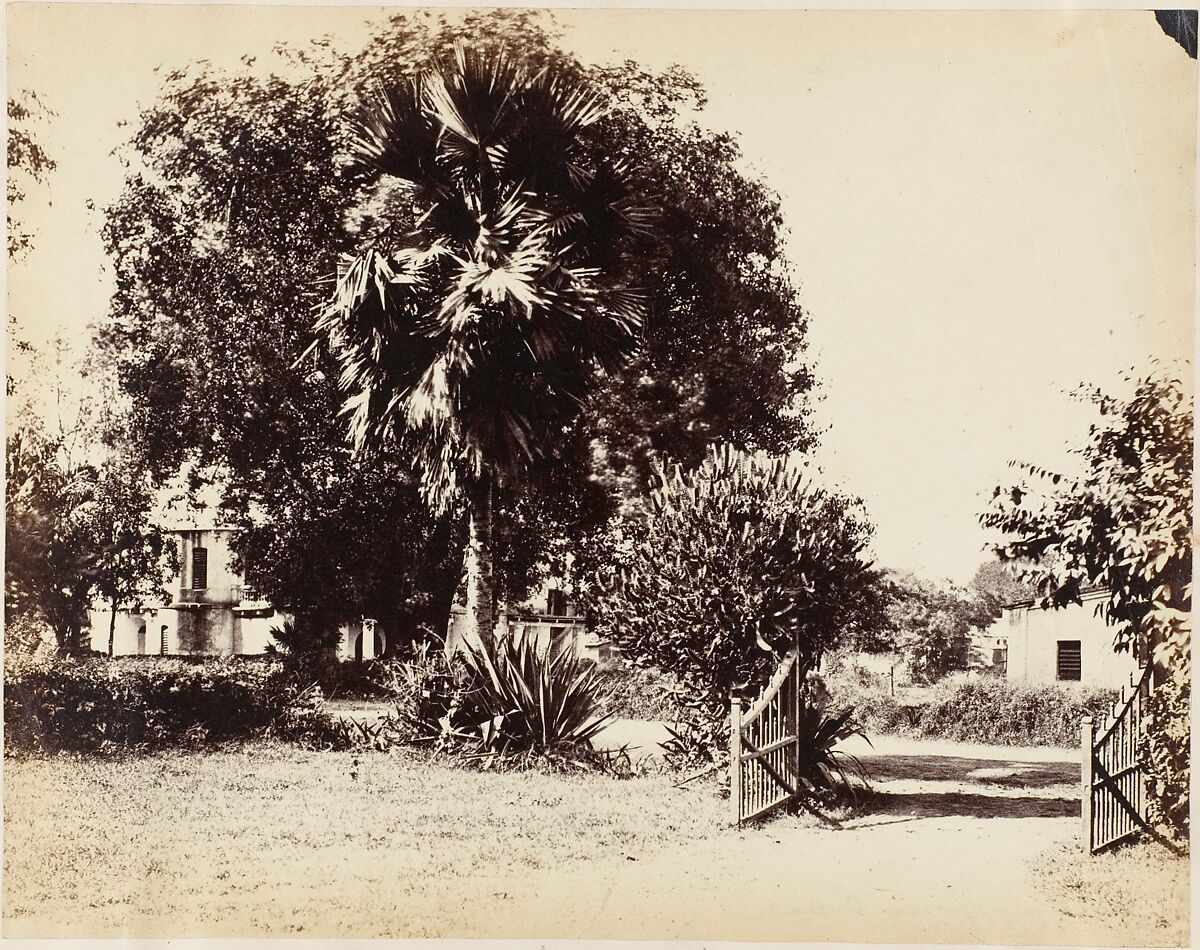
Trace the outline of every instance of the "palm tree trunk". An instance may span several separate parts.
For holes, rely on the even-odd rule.
[[[467,591],[465,639],[478,642],[490,650],[494,644],[495,602],[494,568],[492,546],[492,484],[490,476],[486,474],[469,484],[466,492],[470,517],[466,567],[467,577]]]
[[[108,656],[113,658],[114,652],[115,626],[118,607],[118,600],[115,595],[112,599],[110,624],[108,640]]]

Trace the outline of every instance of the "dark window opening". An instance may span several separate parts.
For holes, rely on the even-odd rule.
[[[552,589],[548,591],[547,606],[547,614],[554,616],[566,616],[566,595],[564,591],[556,589]]]
[[[1057,661],[1056,678],[1061,681],[1081,681],[1081,641],[1057,641]]]
[[[208,587],[207,568],[207,550],[202,547],[194,547],[192,553],[192,587],[195,589],[204,589]]]

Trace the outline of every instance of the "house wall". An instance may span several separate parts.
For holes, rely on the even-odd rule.
[[[164,607],[141,609],[124,608],[118,610],[114,632],[114,655],[158,655],[160,651],[161,626],[167,626],[167,653],[178,653],[177,612]],[[89,611],[91,650],[107,653],[109,627],[112,615],[110,610],[97,607]]]
[[[1006,608],[1000,620],[990,629],[989,634],[998,638],[1006,637],[1008,644],[1007,679],[1034,683],[1056,683],[1058,641],[1080,640],[1081,685],[1117,688],[1128,684],[1130,675],[1137,672],[1137,663],[1129,652],[1118,653],[1112,648],[1114,632],[1095,611],[1103,595],[1086,597],[1084,603],[1059,609],[1028,606]]]
[[[342,635],[337,648],[337,657],[342,660],[360,659],[367,660],[382,656],[387,647],[387,633],[377,622],[374,626],[374,633],[363,640],[363,621],[353,621],[340,625],[339,630]],[[358,652],[362,643],[362,653]]]
[[[568,612],[560,616],[541,614],[502,615],[497,623],[496,632],[499,637],[509,634],[533,637],[538,644],[543,647],[552,641],[568,643],[577,655],[598,661],[602,659],[603,647],[592,633],[588,631],[582,617],[570,614],[568,605]],[[466,627],[466,612],[462,607],[456,606],[452,609],[449,625],[448,643],[462,642]]]
[[[179,532],[179,549],[181,570],[176,589],[178,601],[188,603],[232,604],[238,602],[243,581],[240,574],[234,572],[230,565],[232,558],[231,542],[234,530],[226,528],[184,530]],[[195,587],[196,552],[198,548],[205,549],[207,557],[207,584],[203,587]]]

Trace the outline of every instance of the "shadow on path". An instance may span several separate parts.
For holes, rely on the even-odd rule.
[[[926,755],[868,755],[859,757],[868,775],[874,783],[896,780],[947,781],[1013,788],[1043,788],[1077,784],[1080,776],[1079,766],[1069,762],[1031,762],[1012,760],[980,759]]]
[[[868,807],[872,819],[882,816],[900,816],[914,818],[939,817],[996,818],[1070,818],[1080,816],[1080,802],[1073,798],[993,795],[953,792],[892,793],[881,791],[874,794]],[[868,820],[867,825],[875,822]]]

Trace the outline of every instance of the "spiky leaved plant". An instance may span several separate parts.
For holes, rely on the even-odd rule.
[[[449,60],[407,84],[386,91],[353,125],[350,166],[364,181],[363,247],[341,263],[334,293],[318,314],[318,329],[339,360],[352,436],[360,448],[400,441],[415,459],[426,500],[440,513],[461,495],[469,513],[468,582],[468,637],[491,645],[494,614],[491,529],[494,486],[519,480],[581,404],[597,371],[617,370],[634,348],[643,313],[642,296],[619,281],[630,241],[647,231],[652,215],[624,187],[625,169],[585,146],[584,132],[604,114],[604,105],[578,76],[543,71],[533,74],[508,55],[481,54],[459,46]]]
[[[489,646],[467,646],[462,655],[472,674],[472,704],[479,721],[471,724],[480,734],[483,747],[490,752],[532,750],[547,753],[562,749],[584,749],[613,717],[604,710],[604,691],[595,665],[566,649],[524,634],[502,639]]]

